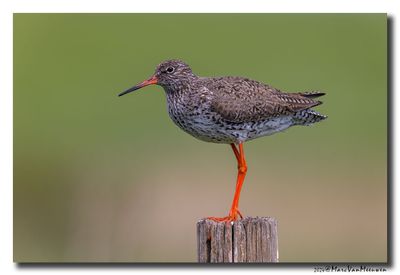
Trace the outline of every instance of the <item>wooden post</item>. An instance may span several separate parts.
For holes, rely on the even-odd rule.
[[[235,263],[252,262],[256,263],[265,262],[278,262],[278,246],[277,223],[275,218],[269,217],[246,217],[244,219],[229,223],[221,222],[216,222],[206,219],[202,219],[197,222],[198,263]]]

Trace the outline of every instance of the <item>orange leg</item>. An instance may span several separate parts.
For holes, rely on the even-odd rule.
[[[238,209],[240,194],[243,183],[246,175],[247,169],[247,165],[245,159],[243,147],[243,143],[239,143],[239,151],[236,147],[235,144],[231,144],[232,149],[238,162],[238,172],[235,193],[230,211],[228,216],[224,217],[209,217],[207,218],[218,222],[228,222],[237,220],[239,217],[242,218],[242,215]]]

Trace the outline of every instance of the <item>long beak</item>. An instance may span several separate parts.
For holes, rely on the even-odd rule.
[[[151,78],[142,82],[127,90],[117,95],[120,96],[121,96],[129,93],[139,89],[146,86],[154,84],[157,84],[158,82],[157,78],[154,76],[151,77]]]

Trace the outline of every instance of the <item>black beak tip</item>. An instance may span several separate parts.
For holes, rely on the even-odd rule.
[[[138,89],[136,85],[135,87],[133,87],[125,91],[118,94],[118,97],[122,96]]]

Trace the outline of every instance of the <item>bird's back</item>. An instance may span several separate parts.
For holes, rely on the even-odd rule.
[[[308,109],[323,103],[314,99],[325,94],[320,92],[290,93],[283,92],[270,86],[251,79],[239,77],[221,77],[217,78],[204,78],[200,80],[212,95],[212,99],[211,106],[214,111],[219,114],[225,119],[229,121],[238,123],[251,121],[254,122],[281,116],[293,116],[300,111]]]

